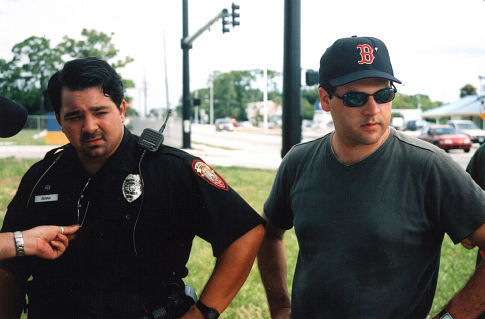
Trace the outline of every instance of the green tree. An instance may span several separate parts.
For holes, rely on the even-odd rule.
[[[0,60],[0,94],[12,99],[25,106],[30,113],[38,113],[43,111],[43,96],[42,92],[46,89],[48,81],[51,75],[61,67],[63,62],[61,58],[61,54],[57,48],[51,48],[50,41],[44,38],[32,36],[17,44],[12,48],[13,58],[8,62],[4,60]]]
[[[319,101],[318,87],[316,86],[311,86],[313,87],[306,88],[302,90],[302,105],[301,103],[302,111],[302,118],[311,120],[313,117],[315,110],[316,105]]]
[[[214,107],[214,118],[220,118],[227,117],[234,118],[239,121],[247,120],[246,108],[249,103],[263,100],[263,93],[261,87],[263,76],[263,70],[258,69],[254,70],[237,70],[224,73],[220,72],[215,72],[212,74]],[[268,84],[268,100],[272,100],[276,103],[281,103],[281,94],[278,90],[276,78],[281,75],[278,71],[267,70]],[[196,93],[201,99],[201,103],[200,108],[205,110],[209,115],[210,101],[210,92],[209,88],[202,88],[193,93],[194,97]]]
[[[423,111],[434,108],[443,104],[442,102],[437,101],[433,101],[426,95],[422,94],[410,95],[406,95],[401,93],[397,93],[393,101],[393,109],[414,109],[420,107]]]
[[[115,69],[121,68],[134,61],[134,59],[130,57],[124,57],[123,59],[119,59],[115,61],[110,61],[116,58],[119,52],[111,41],[114,33],[108,34],[94,30],[83,29],[81,34],[85,39],[77,40],[64,36],[62,41],[57,47],[61,54],[70,56],[73,59],[77,58],[96,57],[110,62],[110,65]],[[122,79],[125,90],[126,89],[135,87],[133,80]],[[131,97],[126,97],[127,102],[131,100]]]
[[[0,58],[0,94],[9,98],[25,106],[30,114],[44,114],[44,94],[49,79],[66,61],[76,58],[91,56],[95,56],[109,61],[118,55],[118,51],[111,42],[111,36],[94,30],[83,30],[81,35],[86,39],[76,41],[65,36],[62,42],[53,48],[47,38],[32,36],[17,44],[12,48],[13,58],[9,61]],[[132,58],[127,57],[110,63],[115,69],[120,68],[133,61]],[[126,88],[134,87],[134,82],[130,80],[122,80]]]
[[[467,84],[461,88],[460,91],[460,98],[470,95],[475,95],[477,94],[476,89],[473,85],[469,84]]]

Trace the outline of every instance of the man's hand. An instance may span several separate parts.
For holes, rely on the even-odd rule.
[[[190,306],[192,307],[179,319],[204,319],[204,317],[203,315],[198,308],[194,305]]]
[[[36,255],[36,256],[48,259],[53,259],[57,258],[63,254],[68,246],[69,241],[75,238],[75,234],[79,228],[78,224],[71,226],[40,226],[24,231],[23,232],[25,251],[25,255]]]

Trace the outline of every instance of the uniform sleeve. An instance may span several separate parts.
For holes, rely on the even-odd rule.
[[[264,212],[269,221],[272,225],[282,229],[287,230],[293,227],[293,212],[290,203],[290,181],[291,177],[289,175],[291,172],[291,158],[293,153],[289,151],[282,161],[278,170],[269,195],[264,205]]]
[[[467,166],[466,170],[471,176],[476,183],[484,189],[485,185],[484,180],[485,182],[485,144],[477,149]]]
[[[208,165],[199,159],[195,159],[190,165],[194,197],[199,197],[192,201],[197,205],[193,209],[197,212],[195,223],[195,231],[197,235],[211,243],[213,250],[214,256],[218,256],[233,242],[253,228],[265,222],[237,192],[233,190],[219,174]]]
[[[454,161],[443,156],[438,156],[437,160],[432,162],[430,166],[426,197],[428,208],[432,209],[436,214],[437,220],[440,226],[451,238],[455,244],[460,242],[480,226],[485,223],[485,193],[461,167]]]

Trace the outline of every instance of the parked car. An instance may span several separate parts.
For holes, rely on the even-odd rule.
[[[448,120],[448,125],[464,133],[468,134],[472,142],[481,144],[485,143],[485,131],[479,128],[473,121],[469,120],[450,120],[449,122]]]
[[[424,140],[433,144],[439,147],[447,152],[451,149],[462,149],[466,152],[469,152],[472,146],[472,143],[468,135],[465,134],[458,131],[454,128],[450,126],[444,125],[433,125],[423,129],[421,135],[418,136],[418,138]]]
[[[228,118],[219,118],[221,119],[216,119],[215,122],[216,131],[233,131],[234,129],[234,125],[232,120]]]

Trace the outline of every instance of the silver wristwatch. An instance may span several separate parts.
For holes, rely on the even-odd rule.
[[[18,231],[14,232],[14,239],[16,251],[16,256],[23,256],[25,255],[24,244],[23,235],[21,231]]]
[[[453,319],[453,317],[445,310],[444,310],[440,312],[439,315],[439,319]]]

